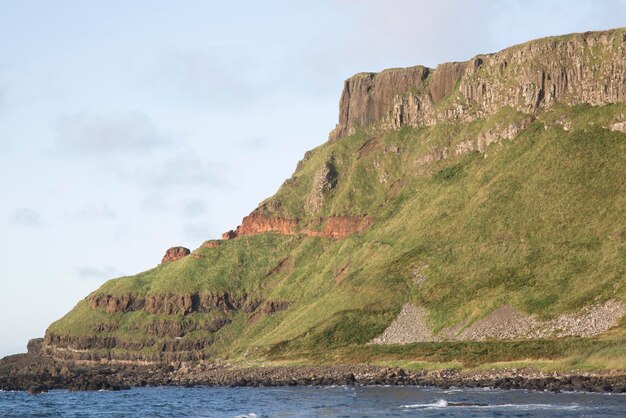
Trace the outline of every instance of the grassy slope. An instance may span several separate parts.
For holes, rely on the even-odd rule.
[[[490,146],[484,155],[476,152],[428,163],[419,162],[426,155],[436,155],[499,124],[503,126],[525,116],[506,109],[489,119],[462,125],[443,125],[379,134],[362,132],[311,151],[294,174],[271,199],[282,203],[273,215],[304,219],[342,214],[375,216],[377,222],[363,235],[341,240],[266,234],[227,241],[220,247],[196,249],[201,259],[191,257],[133,276],[109,281],[97,291],[116,295],[216,291],[294,302],[289,309],[251,324],[243,313],[232,315],[233,322],[216,333],[195,332],[184,338],[217,338],[209,352],[215,356],[253,359],[270,358],[288,361],[402,361],[417,360],[474,366],[483,363],[543,358],[548,367],[626,367],[626,324],[597,340],[572,339],[521,343],[516,342],[419,344],[403,347],[361,347],[386,327],[406,301],[412,301],[428,307],[437,330],[466,318],[479,319],[506,302],[522,311],[548,317],[612,298],[626,298],[626,136],[597,127],[626,112],[624,104],[596,108],[585,106],[558,109],[543,115],[515,139]],[[91,309],[82,301],[72,312],[49,327],[56,333],[76,335],[92,334],[96,324],[109,321],[122,324],[115,336],[131,339],[145,338],[142,328],[154,316],[142,313],[108,315]],[[338,174],[337,187],[326,193],[324,205],[318,213],[307,213],[304,204],[317,169],[331,160]],[[204,322],[214,314],[194,314],[177,320]],[[413,283],[412,274],[415,269],[429,277],[419,287]],[[553,123],[562,118],[573,123],[569,133]],[[271,273],[282,262],[287,268]],[[336,276],[343,270],[343,279],[337,284]]]

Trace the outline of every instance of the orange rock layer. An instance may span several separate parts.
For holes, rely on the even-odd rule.
[[[257,213],[252,213],[244,218],[241,225],[234,230],[230,230],[222,235],[222,239],[233,239],[239,236],[243,236],[260,234],[266,232],[272,232],[284,235],[295,235],[302,234],[310,236],[342,239],[355,233],[362,234],[373,222],[373,218],[368,216],[336,216],[325,218],[320,218],[318,223],[311,227],[320,226],[321,228],[310,229],[310,227],[300,228],[298,219],[272,218],[265,215]]]

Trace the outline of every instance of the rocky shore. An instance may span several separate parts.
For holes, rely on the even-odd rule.
[[[90,390],[118,390],[141,386],[194,386],[198,385],[239,387],[243,386],[350,385],[402,385],[475,388],[480,387],[550,391],[578,391],[626,393],[626,371],[599,373],[548,373],[526,369],[497,369],[472,371],[440,370],[436,371],[414,370],[366,365],[326,365],[289,367],[282,366],[238,368],[206,362],[191,365],[115,364],[83,363],[59,361],[49,356],[31,352],[6,357],[0,360],[0,390],[24,390],[34,394],[54,389],[65,389],[77,391]]]

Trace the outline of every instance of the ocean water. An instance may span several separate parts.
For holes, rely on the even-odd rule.
[[[443,389],[408,387],[325,387],[247,388],[220,388],[200,387],[192,388],[170,387],[140,388],[116,392],[72,392],[57,390],[36,396],[21,392],[0,392],[0,417],[134,417],[138,416],[161,417],[377,417],[385,416],[396,417],[414,416],[437,417],[517,416],[522,417],[589,417],[626,416],[626,395],[608,394],[535,392],[518,390],[466,389]]]

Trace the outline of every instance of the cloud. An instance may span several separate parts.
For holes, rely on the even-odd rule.
[[[88,221],[110,220],[114,220],[118,217],[117,213],[109,206],[105,203],[98,205],[89,205],[82,208],[74,213],[74,218],[79,220]]]
[[[204,201],[200,199],[192,199],[185,202],[182,207],[182,211],[184,216],[191,217],[196,217],[206,213],[207,207]]]
[[[8,106],[8,95],[7,90],[8,90],[6,86],[0,85],[0,115],[4,113],[7,110]]]
[[[43,225],[41,221],[40,216],[38,212],[32,209],[28,208],[19,208],[14,210],[9,217],[9,222],[15,225],[25,226],[30,227],[40,227]]]
[[[173,188],[193,186],[215,186],[223,184],[224,178],[221,173],[223,168],[220,164],[207,161],[194,156],[180,156],[163,160],[161,163],[144,173],[148,175],[148,180],[151,185],[160,189],[167,188]]]
[[[444,62],[466,60],[480,53],[490,53],[534,38],[590,30],[606,29],[623,25],[626,10],[624,1],[544,0],[519,0],[497,1],[473,0],[442,0],[434,1],[398,0],[391,2],[372,0],[352,0],[347,3],[354,18],[345,24],[349,26],[348,35],[339,39],[336,45],[331,45],[331,54],[341,53],[339,63],[355,63],[361,66],[366,65],[374,68],[361,67],[359,71],[375,71],[392,66],[425,65],[433,67]]]
[[[87,280],[104,280],[113,278],[118,277],[123,275],[119,270],[111,266],[108,266],[104,268],[98,268],[91,266],[84,266],[76,269],[76,274],[80,279]]]
[[[96,156],[118,154],[140,154],[150,152],[169,143],[171,139],[160,130],[150,118],[141,112],[133,111],[124,113],[105,115],[92,115],[85,113],[66,114],[58,118],[57,127],[58,143],[66,150],[80,154]]]
[[[147,213],[154,212],[166,211],[171,209],[171,206],[163,196],[162,194],[158,193],[151,193],[142,200],[139,205],[140,210]]]
[[[425,65],[434,66],[442,62],[453,60],[465,60],[476,54],[473,50],[474,45],[481,44],[488,38],[491,24],[490,19],[494,8],[498,8],[497,2],[489,2],[474,0],[442,0],[435,2],[405,0],[395,1],[391,7],[386,3],[373,0],[368,0],[355,4],[360,10],[355,29],[345,39],[348,43],[343,45],[346,54],[360,61],[372,62],[370,57],[377,57],[384,67],[397,64],[404,65]],[[398,58],[406,59],[412,56],[415,62],[397,62]],[[368,70],[379,70],[375,68]]]
[[[252,69],[251,64],[254,60],[235,43],[220,45],[209,45],[208,48],[188,50],[180,49],[170,49],[158,56],[154,65],[151,90],[160,92],[168,97],[178,97],[196,104],[221,107],[234,105],[240,107],[249,103],[255,92],[260,86],[252,75],[258,74],[258,68]]]
[[[211,237],[216,235],[214,230],[208,223],[204,222],[188,222],[183,225],[183,233],[186,238],[191,240],[198,241],[203,241]]]
[[[255,137],[257,138],[252,138],[245,140],[237,142],[238,148],[242,149],[246,151],[256,151],[268,148],[270,142],[266,138]]]

